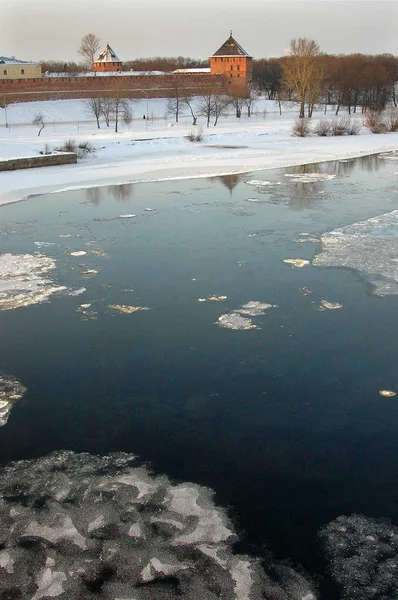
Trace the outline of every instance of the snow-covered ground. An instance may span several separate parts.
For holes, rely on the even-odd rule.
[[[46,193],[73,188],[162,179],[198,177],[250,171],[343,158],[349,158],[371,153],[398,149],[398,133],[375,135],[363,128],[358,136],[296,138],[291,135],[292,124],[297,116],[297,106],[283,107],[281,117],[276,102],[260,99],[256,101],[254,115],[237,119],[231,109],[229,115],[222,117],[216,127],[207,128],[204,117],[198,118],[198,128],[203,130],[203,140],[197,143],[188,141],[186,137],[193,129],[189,113],[185,111],[178,124],[166,112],[166,100],[162,99],[144,99],[131,104],[134,118],[129,128],[120,123],[118,134],[101,122],[101,129],[97,128],[95,121],[87,115],[83,100],[63,100],[23,103],[7,106],[8,129],[5,125],[5,110],[0,108],[0,158],[37,155],[47,143],[53,149],[70,137],[78,142],[89,141],[96,149],[94,154],[72,165],[4,172],[0,172],[0,204],[15,201],[35,193]],[[31,124],[38,112],[43,115],[46,125],[38,138],[38,127]],[[325,118],[323,111],[315,114],[312,120],[315,124],[321,118],[333,119],[333,112],[331,108]],[[361,121],[361,114],[350,117]],[[144,113],[149,115],[149,120],[143,118]]]

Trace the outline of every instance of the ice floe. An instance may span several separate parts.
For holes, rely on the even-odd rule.
[[[313,183],[331,180],[337,176],[333,174],[322,173],[318,173],[314,172],[315,173],[303,173],[285,174],[285,177],[291,178],[290,181],[296,183]]]
[[[118,218],[122,218],[124,219],[129,218],[133,218],[137,216],[138,215],[132,214],[123,214],[118,216],[120,217]]]
[[[318,309],[319,311],[330,310],[334,310],[342,308],[343,305],[337,302],[330,302],[326,300],[322,299],[320,305]]]
[[[321,236],[322,250],[313,261],[313,265],[331,267],[344,267],[354,269],[365,274],[374,286],[374,293],[381,296],[386,295],[398,294],[398,210],[393,211],[328,232]]]
[[[221,302],[227,300],[227,296],[223,295],[211,295],[206,298],[198,298],[198,301],[201,302],[212,301],[217,302]]]
[[[239,312],[240,314],[252,316],[264,315],[266,310],[270,308],[275,308],[278,306],[276,305],[266,303],[262,303],[258,301],[250,301],[242,306],[235,312]]]
[[[221,315],[216,323],[221,327],[226,328],[234,330],[246,330],[259,328],[252,321],[252,320],[243,316],[236,312]]]
[[[25,394],[27,390],[17,378],[7,375],[0,375],[0,427],[6,424],[10,413],[14,403],[21,399]]]
[[[78,257],[86,255],[86,251],[83,251],[82,250],[78,251],[70,252],[70,256],[77,257]]]
[[[84,287],[82,287],[77,289],[69,291],[67,295],[72,296],[78,296],[82,294],[86,291],[86,288]]]
[[[276,564],[270,565],[271,576],[262,569],[260,560],[234,552],[233,544],[238,538],[226,512],[215,505],[212,490],[189,482],[174,484],[165,476],[153,474],[131,454],[118,453],[103,457],[67,452],[57,452],[42,458],[11,463],[0,472],[0,520],[1,524],[0,577],[0,597],[8,597],[11,588],[14,597],[38,600],[42,598],[89,598],[99,595],[105,600],[145,600],[159,598],[192,600],[220,598],[239,600],[316,598],[313,584],[291,568]]]
[[[50,296],[66,289],[66,286],[54,286],[52,280],[43,276],[55,269],[55,261],[52,259],[39,253],[33,255],[27,254],[6,254],[0,255],[0,310],[9,310],[44,302],[48,300]]]
[[[381,396],[386,397],[394,397],[396,396],[396,392],[392,390],[380,390],[379,393]]]
[[[237,309],[236,309],[230,313],[224,314],[220,316],[216,324],[221,327],[236,330],[241,330],[258,329],[259,327],[249,317],[264,315],[266,310],[277,307],[277,305],[262,303],[258,301],[250,301]]]
[[[109,309],[120,312],[122,314],[130,314],[141,311],[148,311],[153,310],[149,307],[141,306],[133,306],[116,304],[112,304],[107,306]]]
[[[261,180],[252,179],[254,180],[249,180],[245,182],[248,185],[257,186],[257,187],[273,185],[271,181]]]
[[[304,259],[283,259],[283,261],[284,263],[292,265],[292,267],[299,268],[301,268],[311,263],[309,262],[311,261]]]
[[[76,310],[76,312],[80,313],[82,316],[82,320],[85,321],[92,320],[96,320],[98,317],[98,312],[93,310],[91,307],[93,305],[90,303],[84,303],[79,306]]]

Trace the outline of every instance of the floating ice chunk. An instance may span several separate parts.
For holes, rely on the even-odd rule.
[[[132,214],[123,214],[118,216],[120,217],[118,218],[133,218],[137,216],[138,215]]]
[[[265,311],[270,308],[274,308],[278,306],[277,305],[262,303],[258,301],[250,301],[243,305],[238,309],[234,312],[238,312],[240,314],[252,316],[256,316],[265,314]]]
[[[333,174],[321,173],[297,173],[293,174],[285,174],[285,177],[291,178],[291,181],[295,183],[313,183],[330,180],[334,179],[337,176]]]
[[[112,310],[116,310],[123,314],[130,314],[141,311],[146,311],[153,310],[149,307],[141,306],[136,306],[120,305],[115,304],[111,305],[106,306]]]
[[[70,256],[78,257],[86,255],[86,251],[81,250],[79,251],[75,251],[70,253]]]
[[[37,253],[33,255],[20,255],[6,254],[0,255],[0,310],[9,310],[27,306],[38,303],[45,302],[53,294],[66,289],[64,286],[54,286],[51,280],[42,276],[55,268],[55,261],[48,257]]]
[[[392,397],[396,396],[396,392],[392,390],[380,390],[379,393],[381,396],[386,397]]]
[[[374,293],[381,296],[386,295],[398,294],[398,263],[395,259],[398,255],[398,209],[388,213],[349,225],[326,233],[321,236],[322,246],[322,252],[315,257],[312,264],[321,266],[334,267],[343,267],[355,269],[366,274],[375,288]]]
[[[283,261],[284,263],[292,265],[292,267],[301,268],[311,263],[310,262],[309,260],[301,259],[283,259]]]
[[[94,269],[87,269],[85,270],[80,272],[81,274],[86,276],[89,275],[93,275],[98,273],[98,271]]]
[[[304,286],[300,288],[299,289],[299,293],[305,296],[311,294],[312,292],[308,287]]]
[[[333,310],[342,308],[343,305],[337,302],[330,302],[326,300],[321,300],[320,306],[319,306],[318,310],[322,311],[325,310]]]
[[[93,249],[89,252],[92,254],[96,256],[106,257],[106,253],[101,249]]]
[[[13,404],[24,396],[27,390],[22,384],[22,383],[12,376],[2,375],[4,376],[0,376],[0,426],[5,425],[7,421],[12,408]]]
[[[257,203],[261,201],[257,198],[248,198],[244,200],[247,202]]]
[[[246,330],[259,328],[250,319],[242,316],[237,312],[233,312],[229,314],[224,314],[220,316],[217,323],[220,327],[226,328],[234,330]]]
[[[150,208],[145,208],[145,211],[150,212],[154,212],[154,209]]]
[[[77,296],[83,294],[86,290],[86,288],[84,287],[82,287],[75,290],[71,290],[68,294],[70,296]]]
[[[245,182],[246,184],[255,186],[257,187],[268,186],[272,185],[272,182],[270,181],[261,180],[257,180],[253,179],[255,180],[250,180]]]
[[[212,295],[205,298],[198,298],[198,302],[203,302],[210,301],[221,302],[227,300],[227,296],[223,295]]]
[[[48,247],[57,245],[57,244],[49,242],[39,241],[35,241],[34,243],[37,247],[41,248],[44,247]]]
[[[91,307],[91,303],[84,303],[86,304],[81,304],[79,308],[86,309]]]

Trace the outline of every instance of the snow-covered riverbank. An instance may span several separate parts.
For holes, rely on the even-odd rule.
[[[7,107],[7,119],[10,126],[6,129],[4,109],[0,114],[0,157],[15,157],[38,154],[46,144],[53,149],[70,137],[77,141],[89,141],[96,149],[94,154],[74,165],[0,173],[0,204],[16,201],[38,193],[48,193],[73,188],[142,181],[209,176],[235,172],[243,172],[337,159],[345,159],[377,152],[398,149],[398,133],[375,135],[363,128],[359,136],[294,138],[291,134],[292,125],[297,115],[297,107],[284,108],[281,117],[276,102],[261,99],[257,101],[254,115],[249,119],[246,115],[238,120],[232,113],[221,119],[216,127],[205,128],[204,118],[199,118],[198,125],[203,131],[203,141],[191,143],[186,137],[193,130],[189,114],[184,114],[176,125],[171,116],[166,117],[166,100],[150,98],[148,113],[150,117],[148,121],[140,117],[147,112],[146,100],[132,104],[134,120],[128,129],[123,124],[119,133],[101,123],[101,129],[86,115],[83,100],[63,100],[18,104]],[[30,123],[39,112],[43,114],[46,125],[39,138],[37,134],[38,128]],[[314,123],[322,118],[333,119],[332,112],[325,116],[320,112],[313,118]],[[360,113],[351,118],[362,120]]]

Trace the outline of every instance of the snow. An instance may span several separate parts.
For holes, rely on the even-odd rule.
[[[95,154],[81,160],[77,164],[20,170],[17,177],[13,171],[0,173],[0,204],[19,200],[33,194],[132,182],[199,177],[260,170],[337,159],[346,159],[377,152],[388,152],[398,148],[398,133],[375,135],[363,129],[359,136],[297,138],[290,135],[292,125],[297,116],[297,107],[284,108],[281,117],[276,102],[258,99],[252,117],[236,118],[233,112],[221,118],[217,126],[207,128],[204,116],[198,118],[198,129],[203,130],[203,142],[193,143],[185,138],[193,129],[189,112],[186,108],[178,123],[165,113],[167,100],[147,98],[147,91],[142,91],[143,98],[131,104],[134,119],[129,128],[120,123],[118,134],[101,122],[101,129],[97,128],[95,121],[87,115],[84,100],[58,100],[14,104],[7,107],[7,119],[10,126],[5,128],[5,110],[0,108],[0,157],[37,156],[47,143],[53,149],[71,137],[78,142],[89,141],[96,149]],[[39,112],[43,114],[46,125],[38,138],[38,127],[31,125],[32,121]],[[313,119],[314,125],[321,118],[330,118],[332,108],[329,114],[316,113]],[[356,114],[351,118],[361,120],[361,114]],[[143,119],[142,115],[149,115],[149,119]],[[252,183],[259,185],[255,178]]]

